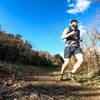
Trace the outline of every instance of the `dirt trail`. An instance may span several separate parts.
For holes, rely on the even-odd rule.
[[[25,75],[23,80],[18,81],[13,84],[14,85],[2,87],[0,89],[0,100],[100,100],[100,83],[99,79],[95,80],[88,81],[83,84],[79,85],[81,84],[78,82],[74,82],[68,79],[63,81],[59,81],[58,78],[60,71],[59,69],[53,70],[49,69],[43,70],[45,69],[38,69],[35,74],[31,76],[32,75]]]

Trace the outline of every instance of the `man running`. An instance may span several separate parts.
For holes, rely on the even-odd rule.
[[[70,59],[73,54],[76,58],[77,60],[77,61],[72,70],[70,74],[69,73],[69,77],[73,80],[75,80],[75,74],[76,72],[83,62],[83,53],[81,48],[80,47],[80,43],[82,40],[80,38],[80,30],[78,28],[78,21],[76,19],[72,19],[74,20],[71,20],[71,26],[69,28],[64,30],[62,36],[61,34],[61,39],[65,41],[64,57],[64,62],[62,66],[60,76],[60,80],[63,80],[63,76],[64,72],[68,65]]]

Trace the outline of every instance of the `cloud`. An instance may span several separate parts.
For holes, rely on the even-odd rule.
[[[70,4],[67,6],[71,7],[75,7],[75,4]]]
[[[68,0],[68,6],[72,8],[66,11],[69,12],[67,13],[74,14],[78,13],[83,12],[88,9],[91,3],[91,1],[89,0],[76,0],[76,3],[70,3],[70,0]]]

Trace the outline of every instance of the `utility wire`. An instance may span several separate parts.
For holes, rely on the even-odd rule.
[[[62,17],[58,8],[55,0],[51,0],[54,8],[55,13],[56,13],[59,18],[59,19],[61,22],[62,29],[63,28],[65,28],[65,25]]]

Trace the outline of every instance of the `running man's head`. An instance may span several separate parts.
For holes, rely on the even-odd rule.
[[[76,19],[72,19],[71,22],[71,26],[76,27],[78,26],[78,21]]]

